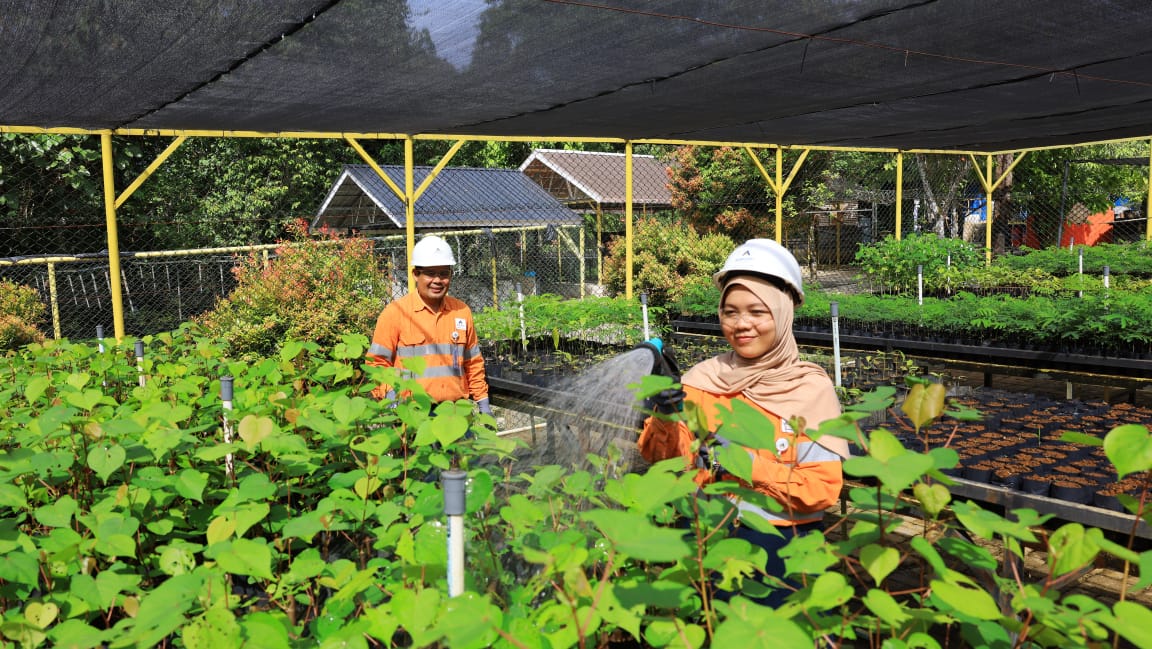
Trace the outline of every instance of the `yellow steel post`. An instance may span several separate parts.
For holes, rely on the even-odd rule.
[[[411,257],[414,245],[415,231],[414,222],[415,218],[414,197],[414,159],[413,140],[409,135],[404,138],[405,191],[403,199],[405,203],[406,223],[406,252],[408,261],[407,268],[408,291],[411,293],[416,291],[415,281],[412,271]]]
[[[625,298],[631,300],[633,293],[633,270],[634,252],[633,225],[632,221],[633,213],[632,205],[633,195],[633,169],[632,146],[631,141],[626,141],[625,146],[625,227],[626,246],[625,279]]]
[[[775,180],[774,186],[775,190],[775,240],[779,243],[783,244],[782,237],[782,206],[783,190],[782,167],[783,162],[782,155],[782,148],[776,147],[776,157]]]
[[[782,150],[777,146],[776,171],[775,178],[765,169],[757,154],[751,146],[745,145],[744,148],[763,177],[776,196],[776,239],[778,243],[782,243],[782,198],[794,180],[811,150],[807,148],[803,149],[790,171],[787,179],[783,179],[782,164]]]
[[[902,205],[903,197],[902,193],[903,181],[903,151],[897,151],[896,156],[896,184],[895,207],[895,239],[899,242],[902,238]]]
[[[813,151],[810,149],[804,149],[796,159],[796,162],[788,173],[788,178],[778,183],[780,188],[776,202],[776,214],[780,214],[776,220],[776,243],[783,243],[782,237],[783,235],[783,196],[788,193],[788,189],[796,178],[800,168],[804,165],[804,160],[808,159],[808,154]],[[778,157],[778,161],[784,159]]]
[[[579,273],[579,295],[582,300],[585,296],[586,251],[585,236],[585,231],[582,221],[579,227],[580,236],[579,241],[580,260],[578,265]]]
[[[1152,241],[1152,216],[1148,213],[1152,211],[1152,140],[1149,140],[1149,179],[1148,198],[1145,207],[1146,233],[1146,240]]]
[[[118,235],[116,217],[116,202],[111,132],[103,132],[101,136],[101,147],[105,210],[109,266],[109,280],[113,313],[113,326],[114,336],[118,341],[122,340],[125,334]]]
[[[602,228],[602,206],[600,202],[595,202],[596,212],[596,229],[597,237],[596,241],[597,259],[597,284],[603,284],[603,267],[602,244],[603,239]]]
[[[986,156],[986,170],[982,174],[974,156],[970,155],[979,179],[986,192],[986,244],[985,249],[986,265],[990,265],[992,257],[992,230],[994,207],[992,200],[993,191],[1009,176],[1013,170],[1026,156],[1027,151],[1021,151],[1012,161],[998,178],[994,178],[993,161],[992,153]]]
[[[55,268],[55,263],[47,263],[50,299],[54,337],[57,340],[61,339],[61,331]]]
[[[985,176],[989,181],[985,184],[986,190],[986,204],[985,249],[986,265],[990,265],[992,257],[992,235],[993,213],[993,200],[992,195],[994,188],[992,181],[993,175],[993,156],[989,154],[986,158],[986,169]]]

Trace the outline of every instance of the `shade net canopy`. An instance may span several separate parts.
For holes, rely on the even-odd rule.
[[[747,142],[764,144],[999,151],[1152,135],[1152,9],[1147,0],[1059,0],[996,2],[981,0],[801,2],[682,0],[122,0],[1,0],[0,125],[12,127],[523,136],[550,139],[595,137]]]

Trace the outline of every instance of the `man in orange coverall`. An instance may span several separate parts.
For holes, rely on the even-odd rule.
[[[752,461],[751,488],[779,502],[781,511],[770,511],[748,502],[737,502],[740,522],[755,516],[774,526],[780,535],[761,532],[748,525],[737,525],[731,534],[763,549],[768,556],[765,574],[782,579],[786,567],[778,552],[791,538],[823,529],[823,511],[837,502],[843,482],[841,461],[850,454],[846,440],[826,436],[815,442],[801,430],[793,430],[788,421],[800,416],[809,430],[842,413],[832,381],[820,366],[801,360],[792,329],[794,310],[804,299],[800,268],[793,255],[777,242],[767,239],[752,239],[736,248],[713,278],[721,293],[718,313],[722,331],[732,350],[700,363],[683,375],[682,386],[660,392],[652,401],[654,410],[664,415],[676,414],[685,400],[695,403],[706,416],[712,431],[719,426],[721,409],[731,409],[733,401],[742,401],[766,416],[775,430],[775,449],[747,449]],[[714,455],[705,447],[698,458],[692,447],[695,437],[681,418],[649,417],[637,445],[646,460],[657,461],[678,456],[700,468],[696,481],[737,480],[714,460]],[[775,608],[784,602],[789,589],[777,588],[753,600]],[[725,600],[732,594],[721,590],[715,596]],[[795,588],[799,584],[782,580]]]
[[[417,242],[413,248],[411,263],[417,290],[388,304],[378,318],[367,355],[367,363],[374,366],[404,368],[406,359],[421,358],[426,362],[423,372],[414,377],[435,402],[452,401],[468,398],[475,400],[481,413],[491,415],[488,383],[470,308],[462,301],[448,295],[455,263],[452,249],[444,239],[429,234]],[[396,395],[391,385],[383,384],[373,390],[373,395],[379,399],[394,399]]]

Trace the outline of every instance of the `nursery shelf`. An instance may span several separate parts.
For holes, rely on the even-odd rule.
[[[839,341],[841,348],[863,350],[899,350],[911,355],[929,358],[1016,366],[1037,370],[1085,373],[1115,377],[1125,377],[1127,383],[1152,385],[1152,360],[1126,357],[1084,355],[993,346],[979,346],[933,342],[896,338],[840,334]],[[676,320],[671,323],[677,332],[720,335],[719,323]],[[831,347],[833,343],[831,331],[808,331],[796,330],[795,336],[799,344],[822,347]]]
[[[1062,520],[1122,533],[1132,532],[1134,516],[1130,513],[1113,511],[1089,505],[1075,503],[1050,497],[1030,494],[1014,489],[953,477],[954,484],[948,487],[953,496],[961,496],[981,502],[1003,506],[1007,510],[1029,508]],[[1152,540],[1152,530],[1146,522],[1141,520],[1135,530],[1136,536]]]

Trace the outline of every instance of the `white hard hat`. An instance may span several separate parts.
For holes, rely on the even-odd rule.
[[[729,255],[721,269],[712,276],[717,287],[722,290],[730,274],[751,274],[777,279],[794,292],[794,300],[798,306],[803,304],[804,296],[800,266],[793,255],[784,247],[772,239],[751,239],[740,245]]]
[[[451,246],[443,238],[433,235],[426,235],[413,245],[411,260],[412,267],[425,267],[452,266],[456,264]]]

